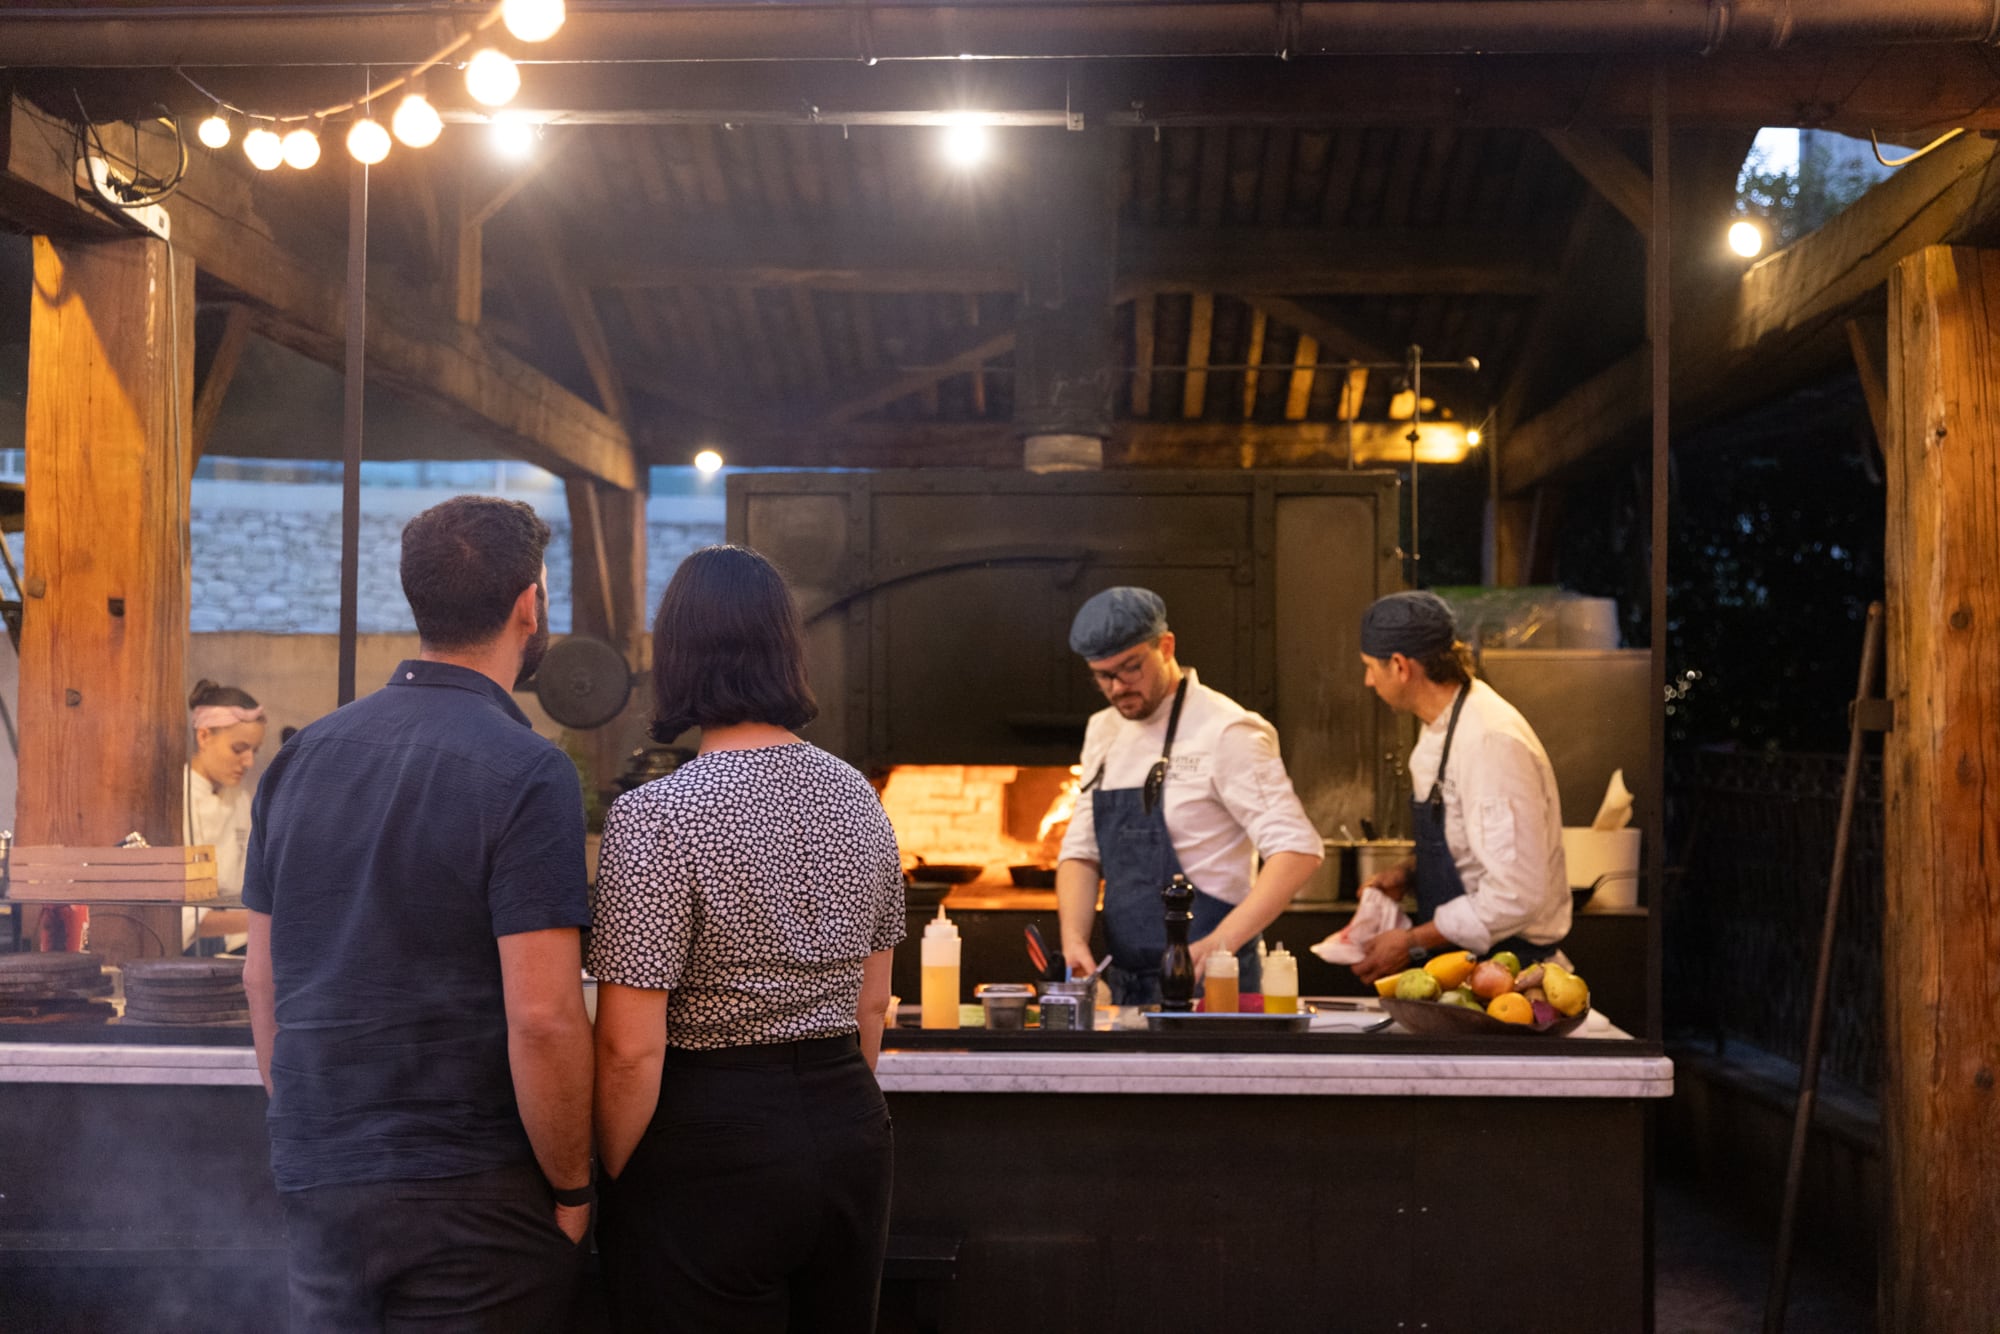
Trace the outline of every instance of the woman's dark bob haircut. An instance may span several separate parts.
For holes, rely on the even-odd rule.
[[[653,627],[654,739],[666,744],[691,727],[710,728],[750,722],[795,729],[812,721],[819,713],[805,671],[802,621],[784,577],[763,556],[747,548],[719,544],[695,551],[682,562],[662,596]]]

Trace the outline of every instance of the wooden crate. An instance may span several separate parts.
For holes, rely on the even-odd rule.
[[[21,902],[73,903],[114,902],[200,903],[218,898],[217,865],[212,845],[155,848],[13,847],[8,862],[7,900]]]

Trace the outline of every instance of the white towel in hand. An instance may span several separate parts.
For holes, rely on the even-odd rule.
[[[1410,920],[1401,910],[1397,901],[1381,890],[1370,886],[1361,891],[1357,911],[1347,926],[1310,948],[1317,957],[1330,964],[1354,965],[1362,960],[1369,942],[1384,931],[1409,928]]]

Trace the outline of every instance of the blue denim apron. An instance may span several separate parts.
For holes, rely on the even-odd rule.
[[[1161,890],[1182,870],[1164,819],[1164,788],[1187,685],[1185,676],[1172,704],[1162,755],[1141,788],[1103,790],[1104,766],[1083,786],[1092,798],[1094,826],[1103,881],[1103,925],[1112,960],[1104,975],[1115,1005],[1148,1005],[1160,1002],[1160,965],[1167,944]],[[1234,906],[1196,889],[1190,940],[1197,941],[1210,934]],[[1261,966],[1257,952],[1260,934],[1238,951],[1240,991],[1253,992],[1261,988]]]
[[[1446,839],[1446,819],[1442,785],[1458,720],[1470,685],[1461,688],[1453,704],[1436,777],[1427,799],[1412,797],[1410,805],[1415,854],[1415,890],[1418,908],[1413,921],[1417,926],[1431,921],[1439,907],[1466,894],[1466,889]],[[1561,942],[1538,946],[1517,935],[1495,941],[1488,954],[1511,950],[1525,965],[1550,959],[1558,950]]]

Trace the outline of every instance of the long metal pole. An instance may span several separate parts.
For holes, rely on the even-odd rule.
[[[1851,830],[1867,729],[1862,712],[1875,696],[1883,630],[1883,603],[1873,601],[1867,610],[1858,686],[1856,694],[1818,956],[1775,1251],[1763,1327],[1765,1334],[1783,1334],[1799,1199],[1809,1135],[1816,1108],[1816,1097],[1839,910],[1849,854]]]
[[[1663,1031],[1661,996],[1665,894],[1666,679],[1667,675],[1671,357],[1672,293],[1671,159],[1668,84],[1663,62],[1652,69],[1650,123],[1651,217],[1647,259],[1652,415],[1649,545],[1650,563],[1650,798],[1646,823],[1647,1036],[1660,1042]],[[1656,1214],[1654,1184],[1657,1110],[1647,1107],[1642,1230],[1644,1246],[1641,1327],[1650,1334],[1654,1327]]]
[[[365,369],[365,306],[368,221],[369,167],[356,161],[350,169],[350,187],[345,322],[343,442],[343,485],[337,705],[345,705],[355,699],[358,607],[358,554],[360,519],[360,469],[362,458]]]

